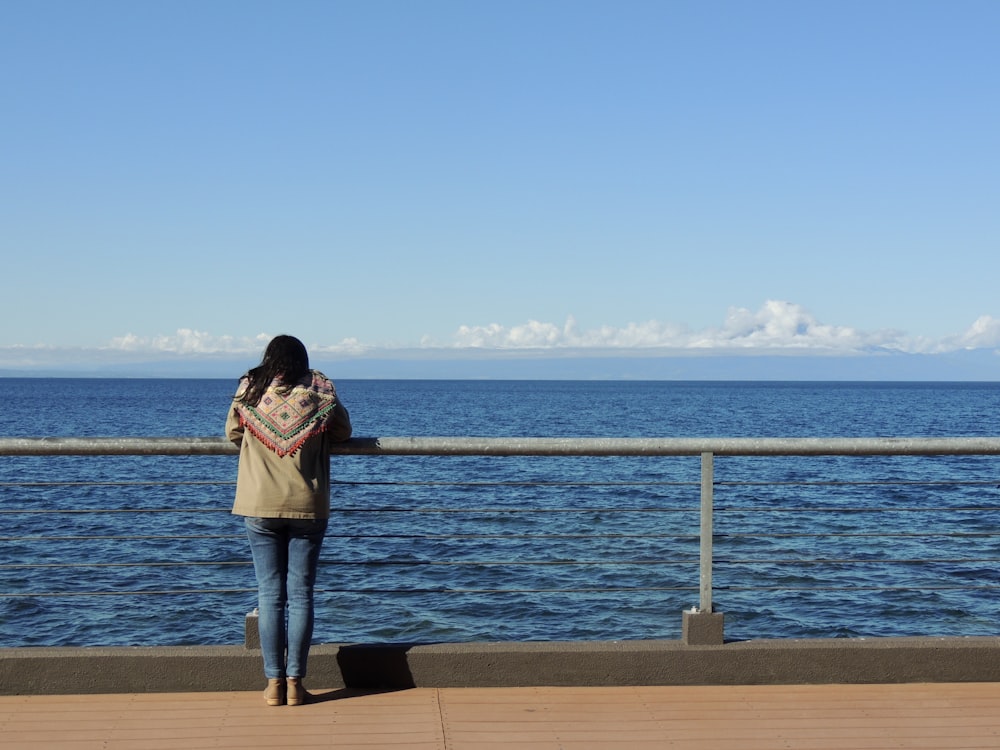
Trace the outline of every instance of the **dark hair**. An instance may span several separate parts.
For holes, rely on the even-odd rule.
[[[300,340],[290,335],[280,335],[272,339],[265,350],[261,363],[248,371],[246,376],[249,382],[247,389],[240,398],[240,402],[255,407],[270,384],[277,379],[289,387],[309,373],[309,363],[307,350]]]

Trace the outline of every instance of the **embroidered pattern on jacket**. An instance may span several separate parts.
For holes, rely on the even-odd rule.
[[[237,411],[241,423],[251,434],[279,456],[294,454],[309,438],[320,434],[327,429],[337,402],[336,394],[333,383],[314,370],[285,393],[272,384],[265,392],[258,405],[252,406],[237,402]],[[246,387],[241,385],[237,398]]]

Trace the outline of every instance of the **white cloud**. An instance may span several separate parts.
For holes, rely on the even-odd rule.
[[[707,331],[706,345],[715,348],[724,347],[750,348],[754,347],[804,349],[820,349],[840,351],[861,351],[890,344],[899,335],[891,332],[863,333],[851,327],[822,324],[801,306],[783,301],[768,300],[756,313],[743,308],[730,308],[722,329]]]
[[[368,352],[376,348],[369,345],[362,344],[358,339],[352,337],[343,339],[340,343],[332,345],[321,345],[309,347],[310,354],[354,355],[360,355]]]
[[[509,349],[532,348],[601,348],[624,349],[636,348],[695,349],[768,349],[820,350],[843,353],[867,351],[876,348],[907,350],[914,344],[897,332],[887,331],[864,333],[850,327],[822,324],[802,307],[793,303],[769,300],[757,311],[734,307],[729,309],[722,326],[693,332],[680,325],[655,321],[628,324],[624,327],[603,326],[595,329],[581,331],[571,316],[563,326],[535,321],[509,328],[496,324],[460,327],[453,338],[452,347]]]
[[[317,355],[358,356],[379,350],[420,349],[476,350],[654,349],[704,351],[776,351],[855,354],[878,350],[911,353],[941,353],[966,349],[1000,348],[1000,320],[987,315],[978,318],[967,331],[938,340],[909,336],[894,330],[862,331],[852,327],[822,323],[801,305],[785,301],[767,300],[756,311],[738,307],[729,308],[720,326],[694,331],[679,324],[652,320],[618,327],[606,325],[591,329],[581,329],[572,315],[562,325],[534,320],[508,327],[497,323],[460,326],[448,343],[442,344],[426,337],[413,347],[366,344],[352,337],[333,344],[309,344],[309,350]],[[215,334],[189,329],[178,329],[174,334],[146,337],[129,334],[114,339],[108,348],[130,353],[188,355],[260,355],[272,335],[263,332],[249,338]]]
[[[977,319],[967,331],[955,337],[948,337],[940,342],[941,350],[946,351],[961,349],[971,349],[1000,348],[1000,320],[985,314]]]
[[[236,337],[228,335],[217,335],[190,329],[178,329],[174,334],[145,337],[137,336],[130,333],[112,340],[108,349],[126,352],[152,354],[159,353],[175,355],[248,355],[259,356],[273,336],[268,333],[260,333],[254,336]],[[309,345],[310,352],[320,354],[360,354],[371,349],[354,338],[346,338],[338,344],[328,345]]]
[[[877,352],[936,354],[976,349],[1000,351],[1000,319],[984,314],[965,331],[939,339],[909,336],[894,330],[868,331],[820,322],[801,305],[769,299],[757,311],[735,307],[728,310],[720,326],[693,331],[679,324],[652,320],[618,327],[606,325],[584,330],[571,315],[562,325],[534,320],[510,327],[499,324],[462,325],[448,342],[440,343],[427,337],[412,345],[367,344],[351,337],[334,344],[306,343],[313,358],[344,358],[387,355],[414,359],[509,352],[559,353],[604,352],[647,354],[752,353],[829,354],[849,356]],[[0,367],[41,368],[71,364],[79,367],[125,363],[211,359],[215,361],[257,360],[272,335],[265,333],[243,337],[215,334],[186,328],[167,335],[141,336],[129,333],[113,339],[105,348],[66,348],[41,345],[0,347]]]
[[[141,337],[130,333],[112,340],[108,348],[129,352],[156,352],[172,354],[240,354],[250,352],[259,352],[271,337],[266,334],[259,334],[254,337],[236,337],[225,335],[220,336],[191,329],[178,329],[174,334],[149,337]]]

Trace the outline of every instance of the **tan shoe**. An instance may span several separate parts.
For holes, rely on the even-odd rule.
[[[279,706],[284,704],[286,699],[286,681],[284,678],[268,679],[268,684],[264,692],[265,703],[269,706]]]
[[[287,680],[287,705],[292,706],[301,705],[308,702],[310,695],[303,686],[300,678],[289,677]]]

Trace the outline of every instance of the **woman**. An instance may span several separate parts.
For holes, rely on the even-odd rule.
[[[267,346],[261,363],[242,376],[226,422],[226,436],[240,447],[234,514],[244,516],[258,584],[258,622],[267,686],[264,699],[268,705],[300,705],[310,697],[303,686],[314,621],[313,593],[318,560],[330,512],[329,445],[349,438],[352,430],[348,412],[339,401],[333,383],[321,373],[310,369],[306,347],[296,338],[283,335],[275,337]]]

